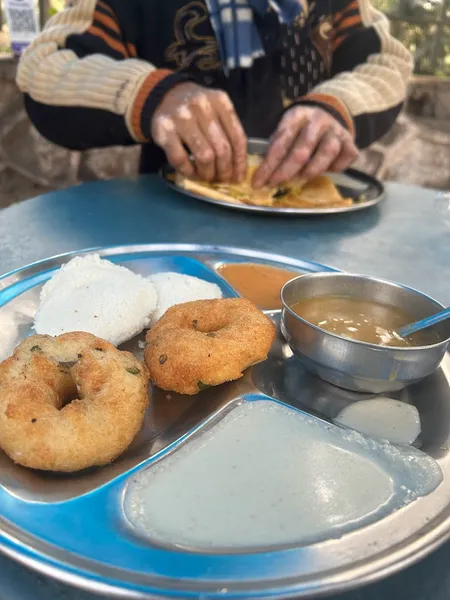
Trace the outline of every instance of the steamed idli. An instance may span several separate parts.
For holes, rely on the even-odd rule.
[[[116,346],[132,338],[150,325],[150,318],[157,305],[157,293],[152,282],[122,266],[116,265],[95,255],[89,255],[74,258],[64,265],[42,288],[39,307],[35,317],[34,329],[37,333],[55,336],[66,332],[81,331],[90,333],[108,341]]]
[[[158,299],[157,307],[152,316],[152,324],[156,323],[171,306],[197,300],[205,300],[222,298],[222,292],[218,285],[206,281],[195,277],[174,272],[163,272],[152,275],[148,279],[156,288]]]

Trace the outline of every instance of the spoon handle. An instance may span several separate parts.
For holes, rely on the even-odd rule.
[[[416,332],[436,324],[450,318],[450,308],[448,308],[436,314],[401,328],[398,330],[398,334],[403,338],[407,337],[412,334]]]

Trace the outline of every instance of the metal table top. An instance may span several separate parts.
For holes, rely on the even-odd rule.
[[[341,269],[389,278],[420,289],[446,304],[450,304],[450,279],[447,274],[450,261],[450,223],[435,208],[435,192],[417,187],[387,184],[387,200],[374,208],[352,214],[302,218],[267,217],[229,211],[186,198],[169,190],[153,175],[130,180],[101,182],[81,186],[35,198],[0,212],[0,269],[2,273],[52,255],[84,248],[111,245],[166,242],[216,244],[270,251],[298,258],[305,258],[334,266]],[[450,542],[420,563],[393,577],[365,588],[338,596],[333,600],[447,600],[450,594]],[[94,596],[44,579],[0,556],[0,600],[94,600]]]

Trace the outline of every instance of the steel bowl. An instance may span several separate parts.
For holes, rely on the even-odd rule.
[[[322,379],[339,387],[359,392],[381,393],[397,391],[426,377],[436,371],[444,357],[450,343],[450,321],[443,322],[433,328],[440,341],[432,345],[412,347],[386,347],[354,340],[328,332],[298,316],[291,308],[294,303],[303,299],[331,295],[352,297],[397,307],[403,310],[415,320],[427,317],[443,309],[443,305],[423,293],[408,287],[372,277],[339,273],[316,273],[301,276],[285,284],[281,292],[283,306],[281,322],[281,330],[288,343],[307,369],[318,375]]]

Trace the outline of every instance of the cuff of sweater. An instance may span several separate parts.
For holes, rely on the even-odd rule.
[[[296,105],[300,104],[302,105],[317,106],[327,111],[354,136],[355,134],[354,122],[348,110],[343,102],[338,98],[329,94],[317,93],[310,93],[295,102]]]
[[[177,85],[192,79],[184,73],[179,73],[164,69],[156,69],[146,77],[138,90],[133,102],[129,110],[128,122],[130,131],[136,141],[144,143],[150,141],[150,131],[153,114],[167,92]]]

